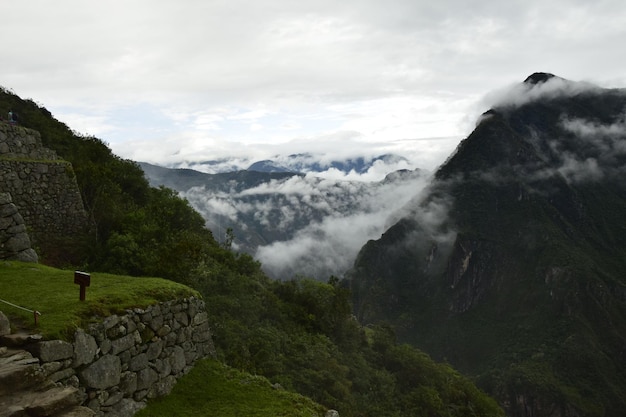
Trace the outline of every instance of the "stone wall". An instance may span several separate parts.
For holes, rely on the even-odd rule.
[[[0,192],[10,193],[15,204],[28,227],[31,240],[35,243],[44,242],[52,237],[73,236],[86,230],[87,217],[71,164],[59,158],[53,150],[42,147],[40,132],[0,122]]]
[[[18,211],[17,207],[13,204],[11,195],[7,193],[0,193],[0,259],[17,260],[25,262],[38,262],[38,257],[36,253],[32,248],[30,240],[23,218]]]
[[[129,417],[144,406],[147,399],[168,395],[178,379],[191,369],[197,359],[215,355],[204,302],[196,297],[153,305],[145,309],[128,310],[126,315],[121,316],[115,315],[108,317],[102,322],[76,331],[72,343],[58,340],[40,341],[26,347],[40,361],[42,371],[54,382],[78,388],[85,393],[83,405],[95,411],[97,416],[116,417]]]

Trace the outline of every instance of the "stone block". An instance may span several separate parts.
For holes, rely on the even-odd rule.
[[[202,324],[208,322],[208,316],[206,312],[200,312],[193,317],[192,324],[193,326],[197,326]]]
[[[129,349],[137,343],[141,343],[141,338],[137,332],[133,332],[111,342],[111,354],[117,354],[124,351]]]
[[[159,377],[156,371],[150,368],[145,368],[137,373],[137,391],[149,389],[151,385],[158,381]]]
[[[170,376],[166,377],[159,381],[151,387],[148,391],[147,398],[154,398],[162,396],[165,396],[170,394],[177,380],[174,376],[170,375]]]
[[[149,362],[146,353],[142,353],[138,355],[131,358],[129,362],[129,370],[134,372],[139,371],[147,367],[148,367]]]
[[[11,332],[10,326],[10,322],[7,317],[4,313],[0,311],[0,336],[4,336],[10,334]]]
[[[150,361],[154,360],[159,357],[164,347],[164,343],[162,340],[158,340],[149,344],[146,353],[148,360]]]
[[[126,372],[122,374],[120,383],[119,387],[126,397],[132,397],[137,389],[137,374],[134,372]]]
[[[86,333],[81,328],[74,333],[74,345],[73,366],[75,367],[90,363],[93,361],[98,350],[98,346],[94,337]]]
[[[177,374],[181,372],[187,364],[184,350],[179,346],[174,346],[172,353],[169,358],[169,362],[171,366],[172,370],[172,374]]]
[[[105,355],[90,365],[80,372],[80,379],[88,388],[105,389],[119,384],[121,377],[121,362],[118,356],[112,355]]]
[[[146,402],[140,402],[127,398],[125,398],[113,406],[111,411],[113,412],[115,416],[122,417],[132,417],[140,410],[146,406]]]
[[[72,344],[59,340],[52,340],[50,341],[42,341],[32,346],[31,352],[43,362],[52,362],[70,358],[72,358],[74,351]]]

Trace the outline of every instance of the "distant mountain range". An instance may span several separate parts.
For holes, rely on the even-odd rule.
[[[514,88],[482,116],[476,128],[437,172],[425,191],[407,206],[406,215],[361,249],[354,266],[347,276],[358,318],[363,324],[390,323],[402,341],[409,342],[477,379],[480,385],[503,404],[509,416],[541,417],[590,416],[622,416],[626,407],[626,91],[569,81],[547,73],[536,73]]]
[[[406,158],[392,154],[386,154],[371,158],[359,157],[349,158],[342,160],[332,160],[328,162],[324,162],[320,161],[319,157],[310,153],[292,154],[285,157],[278,157],[274,160],[268,160],[258,161],[252,164],[248,169],[249,171],[270,172],[312,173],[326,171],[330,169],[334,169],[346,174],[352,172],[359,174],[366,173],[375,164],[379,162],[386,164],[396,164],[401,161],[407,161]]]
[[[227,229],[231,229],[235,238],[233,242],[235,249],[252,255],[262,261],[264,268],[269,275],[279,279],[289,279],[299,275],[325,280],[332,275],[340,276],[351,266],[359,249],[365,241],[379,236],[389,224],[388,219],[411,199],[426,182],[427,173],[421,170],[392,172],[383,181],[373,182],[322,179],[309,170],[307,174],[280,171],[273,164],[262,162],[252,165],[250,170],[210,174],[188,169],[174,169],[139,163],[151,185],[168,187],[177,191],[184,197],[202,214],[217,240],[225,242]],[[346,161],[336,161],[330,164],[343,169],[364,171],[375,162],[399,158],[388,155],[367,162],[362,158]],[[322,165],[313,163],[306,165],[291,158],[293,169],[323,169]]]
[[[404,162],[408,163],[407,159],[401,156],[393,154],[385,154],[371,157],[361,156],[328,159],[327,155],[322,155],[310,153],[300,153],[285,155],[276,155],[271,159],[257,161],[237,158],[222,158],[214,160],[188,161],[172,163],[166,167],[171,168],[192,169],[196,171],[214,174],[246,170],[250,171],[280,173],[320,173],[332,170],[345,174],[353,173],[360,174],[366,173],[373,167],[377,165],[398,165]]]

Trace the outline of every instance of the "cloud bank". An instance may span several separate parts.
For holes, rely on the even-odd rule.
[[[324,280],[331,275],[342,275],[352,264],[360,248],[370,239],[377,239],[393,220],[390,216],[405,206],[428,182],[428,174],[420,172],[405,171],[394,175],[394,179],[380,182],[350,181],[345,179],[323,178],[310,174],[266,182],[256,186],[237,191],[234,184],[231,190],[217,193],[196,187],[181,194],[207,219],[207,224],[218,238],[221,232],[231,225],[239,226],[247,238],[256,234],[272,241],[264,243],[262,238],[253,254],[270,276],[282,279],[292,278],[298,274]],[[245,249],[240,241],[236,237],[234,245],[240,250]]]

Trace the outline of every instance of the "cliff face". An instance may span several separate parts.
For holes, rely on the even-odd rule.
[[[0,122],[0,192],[9,194],[23,219],[34,246],[45,248],[48,242],[53,242],[85,232],[87,227],[87,218],[71,164],[59,158],[53,150],[42,147],[40,132]]]
[[[369,242],[362,250],[349,276],[357,312],[365,324],[382,320],[393,323],[402,340],[412,342],[435,357],[448,360],[453,366],[478,377],[486,390],[500,400],[510,416],[619,416],[626,405],[626,349],[626,282],[623,272],[626,268],[626,169],[626,91],[597,88],[539,74],[526,82],[507,100],[485,113],[470,136],[460,144],[455,154],[440,168],[426,196],[378,240]]]

